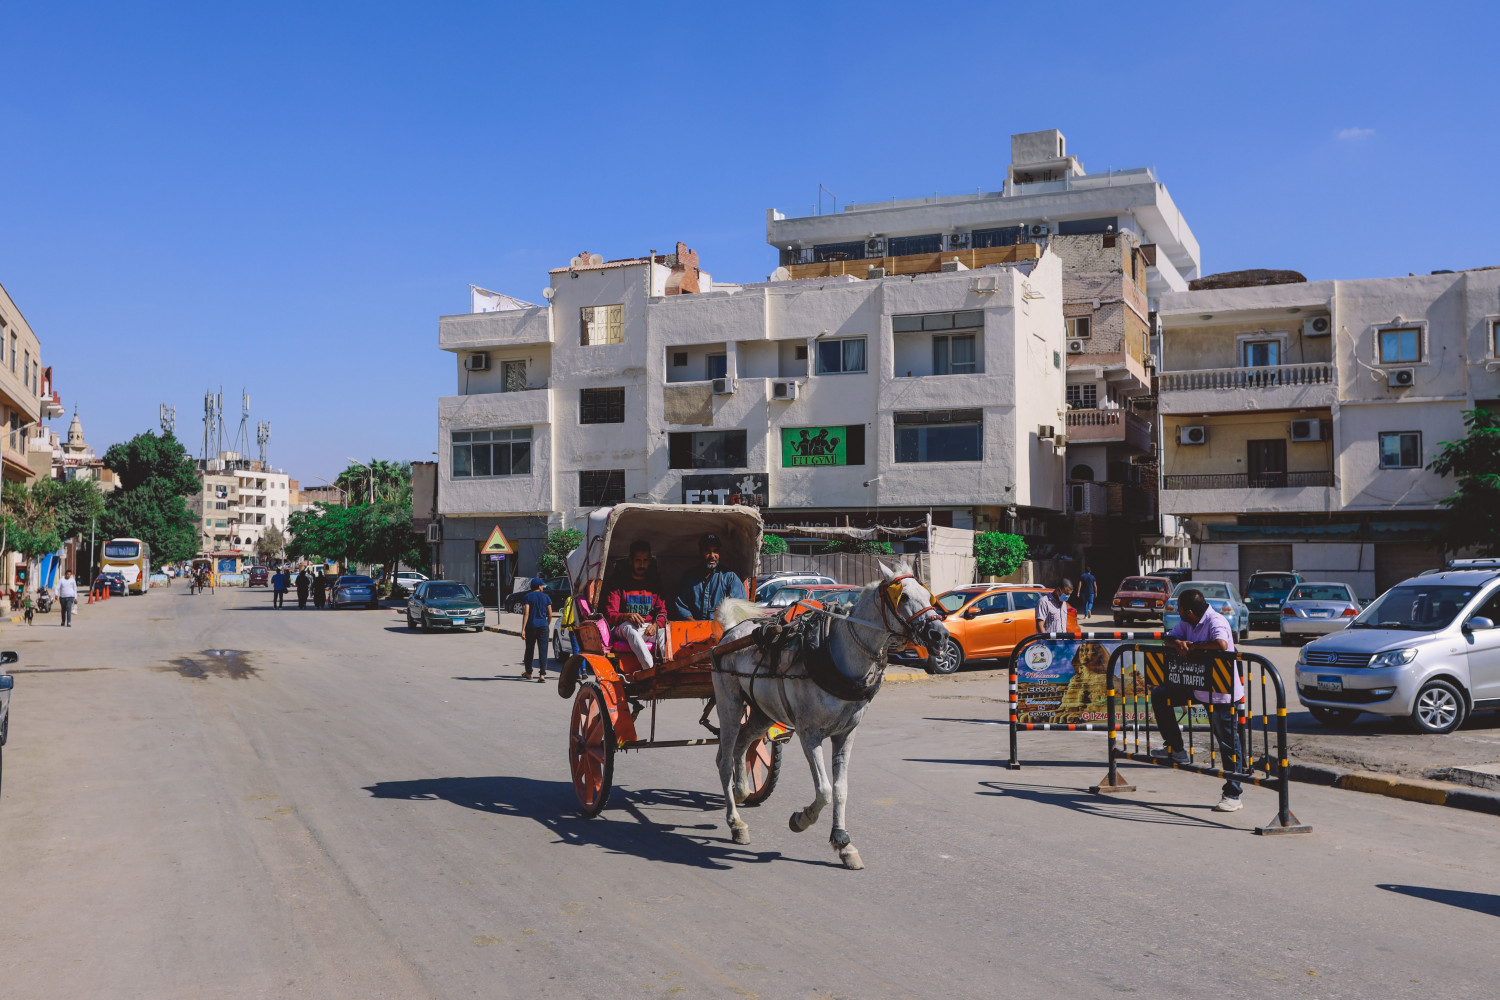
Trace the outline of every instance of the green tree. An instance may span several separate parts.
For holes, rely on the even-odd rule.
[[[58,532],[56,512],[48,501],[48,481],[39,481],[29,485],[17,482],[5,482],[2,493],[4,514],[0,526],[3,531],[6,550],[19,552],[28,563],[28,580],[34,579],[34,564],[45,554],[57,551],[62,546],[62,539]]]
[[[103,496],[94,481],[83,479],[75,479],[63,482],[48,480],[35,484],[42,488],[47,503],[51,506],[55,516],[57,531],[64,540],[85,535],[103,513],[105,504]]]
[[[1026,543],[1021,536],[999,532],[984,532],[975,535],[974,551],[979,576],[1007,576],[1017,571],[1028,556]]]
[[[352,515],[349,531],[353,547],[350,555],[362,563],[379,565],[384,568],[384,581],[394,581],[394,573],[398,563],[422,570],[427,568],[428,557],[425,539],[413,530],[410,504],[385,500],[349,510]]]
[[[778,535],[770,533],[764,533],[762,539],[760,553],[767,555],[774,555],[783,554],[789,550],[785,539]]]
[[[279,557],[286,547],[286,538],[277,526],[272,525],[256,540],[255,551],[258,556],[264,559],[271,559]]]
[[[1427,466],[1430,470],[1456,479],[1456,491],[1443,501],[1445,511],[1439,528],[1431,540],[1449,553],[1471,548],[1482,556],[1500,556],[1500,412],[1475,408],[1464,413],[1467,435],[1459,441],[1441,442],[1439,455]]]
[[[351,508],[325,502],[317,502],[310,509],[292,512],[286,525],[292,538],[286,547],[287,555],[298,559],[315,557],[334,560],[344,563],[353,557],[357,544],[354,537],[355,527],[361,508]]]
[[[410,505],[412,499],[411,462],[393,462],[372,458],[368,463],[350,464],[334,481],[334,485],[346,492],[348,505],[353,506],[384,500]]]
[[[125,442],[112,445],[105,454],[104,464],[116,473],[122,487],[105,499],[105,509],[99,523],[102,537],[137,537],[151,546],[154,561],[164,563],[189,559],[200,550],[199,520],[188,507],[184,498],[197,493],[199,486],[193,462],[179,441],[170,433],[144,432]]]
[[[894,554],[891,542],[883,541],[860,540],[862,541],[830,541],[822,550],[822,554],[849,553],[887,555]]]
[[[537,571],[540,576],[549,578],[567,575],[566,555],[583,542],[582,532],[576,529],[566,528],[549,531],[544,542],[544,549],[538,560]]]

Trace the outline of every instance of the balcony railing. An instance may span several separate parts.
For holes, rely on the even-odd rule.
[[[1168,490],[1232,489],[1332,487],[1334,474],[1330,471],[1302,471],[1298,472],[1248,474],[1167,475],[1163,477],[1163,488]]]
[[[1334,380],[1334,367],[1332,363],[1307,363],[1307,364],[1253,367],[1222,368],[1199,370],[1160,372],[1159,387],[1162,391],[1260,389],[1288,386],[1331,384]]]

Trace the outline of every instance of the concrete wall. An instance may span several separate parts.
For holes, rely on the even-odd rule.
[[[1290,438],[1290,421],[1304,414],[1268,413],[1213,414],[1206,416],[1167,415],[1163,419],[1163,470],[1166,475],[1242,474],[1247,472],[1247,442],[1251,440],[1282,439],[1287,441],[1287,472],[1332,471],[1332,441],[1292,442]],[[1207,442],[1201,445],[1178,444],[1178,427],[1190,425],[1207,427]],[[1305,413],[1308,417],[1320,417],[1326,422],[1331,419],[1329,411]]]

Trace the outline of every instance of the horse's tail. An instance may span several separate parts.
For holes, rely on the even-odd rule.
[[[750,601],[736,598],[725,598],[721,603],[715,614],[717,620],[726,632],[745,621],[764,615],[767,611]]]

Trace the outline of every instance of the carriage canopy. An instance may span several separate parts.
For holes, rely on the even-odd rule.
[[[649,542],[662,579],[671,587],[689,570],[699,566],[699,540],[709,532],[718,536],[721,544],[721,567],[747,580],[755,575],[762,538],[762,520],[756,508],[737,505],[675,505],[627,503],[594,510],[588,516],[583,543],[568,555],[567,562],[574,594],[587,593],[600,586],[613,567],[628,557],[630,544],[640,538]]]

